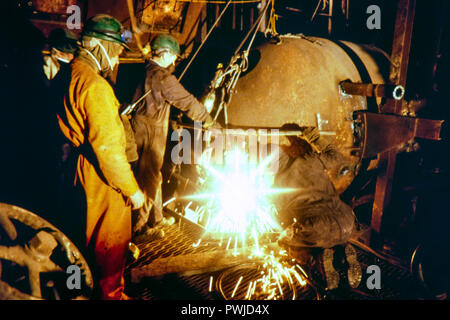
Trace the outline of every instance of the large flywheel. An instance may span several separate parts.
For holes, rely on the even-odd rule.
[[[0,300],[25,300],[48,299],[52,300],[67,299],[87,299],[92,295],[93,283],[92,274],[86,261],[73,242],[54,226],[42,218],[31,212],[16,206],[0,203]]]

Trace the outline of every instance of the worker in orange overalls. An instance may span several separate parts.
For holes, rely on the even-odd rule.
[[[71,80],[64,97],[64,108],[58,114],[58,120],[61,131],[79,151],[77,166],[77,179],[84,189],[87,207],[86,236],[86,244],[89,250],[95,257],[95,269],[98,279],[99,299],[125,299],[123,275],[128,245],[131,238],[131,206],[136,209],[142,207],[145,197],[139,188],[127,159],[125,150],[126,142],[124,128],[118,112],[119,104],[110,85],[106,79],[111,76],[113,69],[118,65],[119,57],[126,44],[121,37],[121,24],[113,17],[106,15],[96,15],[87,21],[83,30],[81,49],[71,65]]]

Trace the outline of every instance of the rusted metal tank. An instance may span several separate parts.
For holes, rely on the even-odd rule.
[[[239,80],[228,110],[228,120],[230,125],[237,126],[264,127],[279,127],[287,123],[295,123],[301,126],[317,127],[323,136],[335,145],[340,152],[351,161],[350,170],[335,168],[329,172],[333,182],[339,192],[343,192],[350,184],[360,169],[361,155],[358,144],[358,129],[353,120],[352,113],[357,110],[368,110],[377,112],[382,98],[348,95],[341,90],[339,84],[346,80],[357,83],[371,83],[382,84],[386,81],[389,68],[389,61],[381,50],[342,41],[335,41],[319,38],[291,35],[280,36],[281,43],[268,42],[256,48],[249,58],[250,69]]]

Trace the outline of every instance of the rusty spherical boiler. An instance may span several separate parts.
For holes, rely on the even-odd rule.
[[[357,141],[358,133],[354,123],[352,113],[357,110],[369,110],[377,112],[381,99],[347,95],[342,92],[339,85],[342,81],[349,80],[356,83],[385,83],[389,65],[387,59],[381,50],[372,47],[370,48],[343,41],[333,41],[321,38],[290,35],[280,36],[280,42],[267,42],[256,48],[249,56],[249,70],[241,75],[227,112],[229,124],[233,126],[252,127],[279,127],[287,123],[295,123],[301,126],[317,127],[322,135],[335,145],[339,151],[351,161],[350,170],[335,169],[330,171],[330,177],[339,192],[343,192],[350,184],[360,168],[361,159]]]

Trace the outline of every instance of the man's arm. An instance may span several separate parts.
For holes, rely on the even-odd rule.
[[[351,166],[350,161],[340,153],[338,149],[330,142],[325,138],[321,136],[319,130],[315,127],[301,127],[304,136],[310,144],[314,144],[321,152],[319,156],[323,164],[327,170],[329,170],[337,167],[341,167],[345,165]]]
[[[112,88],[102,83],[97,83],[87,90],[84,103],[86,107],[87,134],[87,138],[96,156],[101,171],[110,186],[121,191],[126,196],[130,196],[136,193],[139,188],[126,157],[125,148],[126,144],[124,128],[119,116],[118,111],[119,104],[114,95]]]
[[[204,105],[200,103],[197,99],[184,88],[173,75],[171,75],[162,80],[162,86],[163,90],[162,93],[164,98],[171,104],[182,111],[186,113],[188,117],[195,121],[205,121],[208,117],[209,114],[206,109]]]

